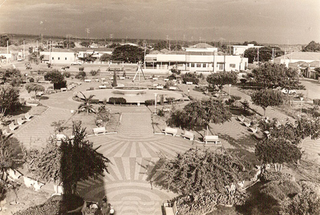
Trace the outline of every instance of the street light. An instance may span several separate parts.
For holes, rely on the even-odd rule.
[[[157,101],[157,93],[155,93],[155,115],[157,113],[156,109]]]

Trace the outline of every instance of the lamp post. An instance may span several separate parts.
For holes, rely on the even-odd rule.
[[[302,114],[302,107],[303,97],[300,97],[301,103],[301,116]]]
[[[157,112],[156,108],[157,102],[157,93],[155,93],[155,115]]]

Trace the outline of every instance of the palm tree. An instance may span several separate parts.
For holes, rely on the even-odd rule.
[[[89,97],[85,96],[82,92],[79,93],[81,93],[83,97],[79,99],[83,100],[83,103],[78,106],[78,112],[86,111],[88,113],[86,114],[92,113],[96,113],[96,111],[91,103],[92,101],[92,97],[93,99],[94,95],[90,95]]]

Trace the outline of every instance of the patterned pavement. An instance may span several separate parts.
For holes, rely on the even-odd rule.
[[[123,215],[161,215],[161,204],[165,201],[174,197],[175,194],[158,188],[153,186],[150,182],[146,181],[147,176],[146,172],[148,165],[154,164],[159,158],[159,152],[169,157],[175,156],[177,152],[183,152],[194,146],[191,141],[185,140],[181,138],[161,135],[154,135],[152,132],[150,113],[144,106],[138,108],[132,108],[132,113],[124,111],[118,134],[114,135],[104,135],[96,137],[91,137],[90,140],[94,143],[94,147],[99,147],[98,151],[110,159],[112,163],[109,167],[109,175],[108,173],[96,180],[87,180],[78,184],[79,193],[87,199],[98,201],[105,195],[107,195],[108,200],[114,207],[117,213]],[[197,146],[202,148],[202,145]]]

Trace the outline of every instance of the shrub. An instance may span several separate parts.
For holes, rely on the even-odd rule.
[[[126,104],[126,99],[122,97],[110,97],[109,99],[109,103],[114,104]]]
[[[69,72],[64,72],[63,75],[67,78],[69,78],[71,75],[71,73]]]
[[[159,109],[157,112],[157,114],[158,116],[162,117],[166,114],[165,113],[163,109]]]
[[[293,180],[294,180],[294,178],[291,174],[279,172],[267,171],[266,171],[262,173],[261,172],[260,179],[262,182],[275,181]]]
[[[96,76],[100,71],[100,69],[96,70],[91,70],[90,73],[92,76]]]
[[[84,71],[84,67],[79,67],[79,71],[82,72],[80,71]]]
[[[320,105],[320,99],[313,99],[313,104],[316,105]]]
[[[99,104],[99,99],[91,99],[91,103],[94,104]]]
[[[155,100],[153,99],[149,100],[147,100],[145,101],[145,105],[148,106],[155,105]]]
[[[85,79],[86,75],[86,72],[82,71],[81,71],[74,77],[81,80]]]
[[[29,82],[32,83],[35,81],[34,78],[30,77],[32,78],[29,78]]]
[[[244,78],[240,79],[240,81],[243,85],[244,84],[247,82],[247,79],[242,79]]]
[[[67,84],[67,82],[65,81],[63,81],[59,83],[54,83],[54,89],[57,89],[66,88]]]
[[[197,84],[199,83],[199,79],[196,73],[187,73],[183,75],[182,74],[183,83],[190,82],[194,83],[192,84]]]

